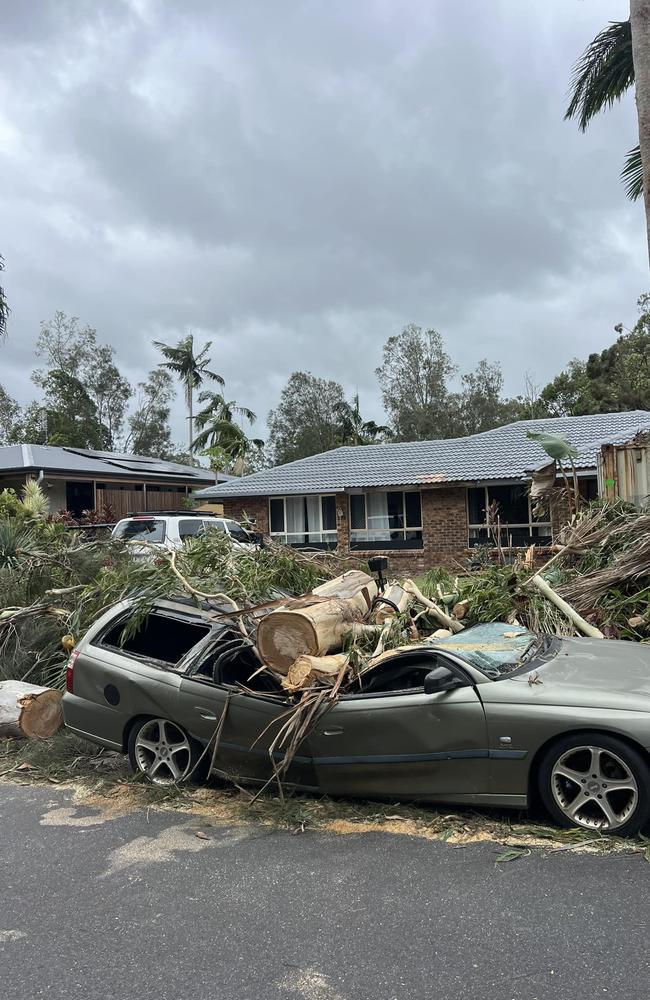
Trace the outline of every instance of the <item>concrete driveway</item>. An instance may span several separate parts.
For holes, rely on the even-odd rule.
[[[170,811],[141,810],[124,813],[75,805],[69,790],[2,783],[0,787],[0,995],[17,1000],[51,997],[62,1000],[385,1000],[588,1000],[600,997],[647,998],[650,992],[647,928],[650,867],[640,855],[597,855],[533,851],[530,856],[508,864],[494,864],[501,847],[485,843],[462,847],[381,833],[346,835],[311,833],[296,835],[254,827],[211,826],[201,817]]]

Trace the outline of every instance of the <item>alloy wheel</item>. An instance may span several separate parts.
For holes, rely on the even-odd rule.
[[[588,829],[615,831],[626,823],[636,810],[639,800],[639,791],[636,779],[630,768],[620,756],[608,749],[596,746],[588,745],[570,748],[557,759],[551,770],[551,788],[554,800],[567,818],[573,823]]]
[[[155,719],[147,721],[140,729],[134,742],[134,756],[138,769],[146,775],[154,783],[163,785],[175,783],[182,780],[190,770],[192,759],[192,752],[188,738],[181,728],[167,720]]]

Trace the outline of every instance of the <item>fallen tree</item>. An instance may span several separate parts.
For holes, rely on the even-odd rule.
[[[257,628],[257,646],[261,661],[284,675],[299,656],[321,657],[330,652],[340,650],[353,624],[361,622],[371,609],[378,592],[377,584],[371,576],[359,570],[352,570],[316,588],[310,593],[271,612],[262,619]]]

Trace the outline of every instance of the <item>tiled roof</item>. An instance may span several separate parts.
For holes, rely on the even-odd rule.
[[[65,447],[25,444],[0,447],[0,472],[36,470],[94,476],[99,479],[124,478],[150,480],[183,479],[196,486],[214,482],[214,473],[204,468],[183,465],[148,457]],[[220,479],[231,478],[220,474]]]
[[[520,421],[473,436],[453,439],[340,448],[199,491],[201,496],[219,498],[330,492],[337,492],[352,488],[526,479],[532,471],[550,461],[539,444],[525,437],[528,430],[544,431],[565,436],[580,452],[576,464],[579,469],[595,469],[598,446],[611,439],[625,440],[641,430],[650,430],[650,411],[626,412]]]

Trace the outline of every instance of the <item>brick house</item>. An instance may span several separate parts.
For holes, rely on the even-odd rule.
[[[599,456],[605,441],[629,439],[650,428],[650,411],[636,411],[518,422],[466,438],[340,448],[199,491],[198,496],[223,501],[225,515],[241,520],[247,516],[261,532],[295,546],[327,547],[366,558],[377,554],[388,555],[394,572],[423,572],[433,565],[463,563],[474,546],[489,542],[485,510],[491,501],[499,502],[503,543],[511,546],[549,545],[553,538],[551,518],[535,516],[528,493],[533,471],[549,465],[549,459],[539,444],[526,438],[529,429],[564,435],[579,450],[576,466],[582,494],[590,499],[604,492],[598,481]]]
[[[47,497],[51,514],[65,509],[78,516],[85,509],[100,509],[107,503],[119,518],[131,512],[177,508],[197,489],[215,483],[216,474],[208,469],[183,465],[149,457],[66,447],[21,444],[0,447],[0,490],[11,487],[19,493],[26,481],[37,479]],[[219,479],[231,478],[219,474]]]

